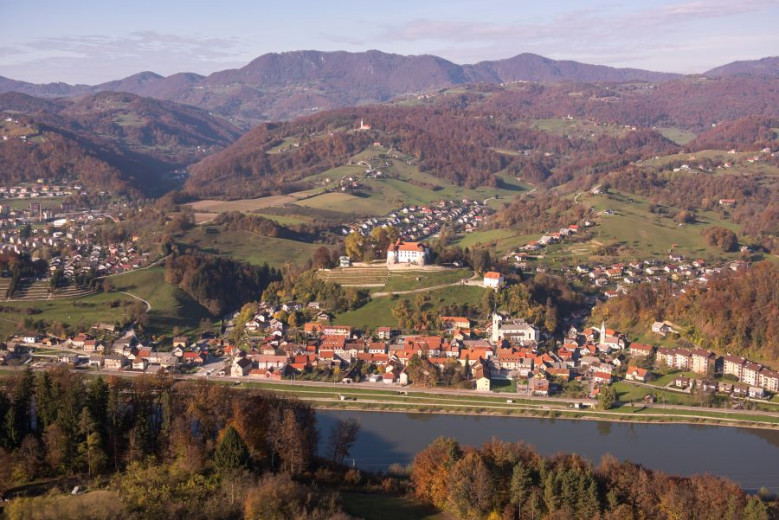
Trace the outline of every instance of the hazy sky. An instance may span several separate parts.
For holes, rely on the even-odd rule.
[[[403,54],[435,54],[460,64],[506,58],[528,51],[556,59],[570,59],[589,63],[693,74],[734,60],[753,59],[779,54],[779,0],[545,0],[442,0],[395,0],[388,2],[340,0],[257,1],[247,0],[0,0],[0,76],[35,82],[99,83],[147,70],[167,75],[177,72],[207,73],[242,66],[263,53],[308,49],[360,51],[372,49]]]

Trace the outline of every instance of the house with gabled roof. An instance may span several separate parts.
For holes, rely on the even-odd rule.
[[[487,288],[491,288],[497,290],[502,286],[504,282],[504,278],[501,273],[493,271],[489,271],[484,273],[483,286]]]
[[[743,366],[748,361],[744,358],[739,356],[727,355],[723,357],[723,375],[733,375],[740,380],[742,375]]]
[[[391,327],[382,326],[376,329],[376,335],[377,339],[382,340],[390,340],[392,336],[392,331]]]
[[[241,358],[236,358],[233,362],[231,366],[231,373],[230,371],[232,377],[242,377],[247,376],[252,368],[253,364],[251,360],[247,357],[243,357]]]
[[[458,328],[463,329],[470,329],[470,320],[465,317],[444,316],[440,318],[440,325],[442,330],[450,331]]]
[[[482,392],[489,392],[491,389],[491,375],[489,367],[485,362],[481,361],[474,366],[472,372],[476,387],[476,390]]]
[[[627,370],[625,378],[626,380],[637,381],[646,383],[649,379],[650,373],[648,370],[634,366],[630,366]]]

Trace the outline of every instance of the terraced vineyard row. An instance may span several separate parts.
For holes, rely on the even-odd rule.
[[[8,291],[10,284],[10,278],[2,278],[0,281],[0,297],[6,301],[38,301],[54,299],[68,299],[78,298],[92,293],[93,291],[81,288],[74,285],[70,285],[58,288],[52,292],[49,279],[42,280],[26,279],[20,280],[12,294],[8,296]]]

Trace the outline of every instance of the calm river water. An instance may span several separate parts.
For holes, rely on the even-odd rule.
[[[356,466],[368,470],[384,470],[392,463],[407,464],[434,439],[442,435],[456,438],[463,445],[479,446],[493,437],[508,441],[524,441],[545,456],[561,452],[575,452],[597,464],[603,455],[609,453],[620,459],[642,464],[646,467],[680,475],[706,473],[730,478],[748,490],[755,490],[762,486],[779,493],[779,431],[679,424],[646,424],[483,416],[466,416],[354,411],[318,411],[317,413],[321,442],[325,444],[332,424],[337,418],[356,418],[361,426],[360,435],[350,454]]]

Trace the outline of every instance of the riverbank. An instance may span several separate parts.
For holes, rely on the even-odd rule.
[[[513,393],[481,393],[473,391],[437,388],[433,389],[398,387],[387,388],[381,384],[375,385],[359,384],[349,385],[309,381],[284,380],[280,381],[247,380],[247,378],[220,377],[209,380],[221,384],[233,385],[237,388],[258,389],[296,397],[321,410],[345,410],[475,416],[517,417],[553,419],[601,421],[621,423],[675,424],[723,426],[745,428],[755,428],[779,431],[779,412],[753,411],[670,405],[623,404],[612,410],[594,409],[595,401],[587,399],[564,399],[553,397],[537,397]],[[89,377],[104,376],[137,377],[144,374],[137,372],[90,371],[83,374]],[[183,375],[176,380],[191,380],[204,379],[195,375]],[[18,371],[10,368],[9,373]]]

